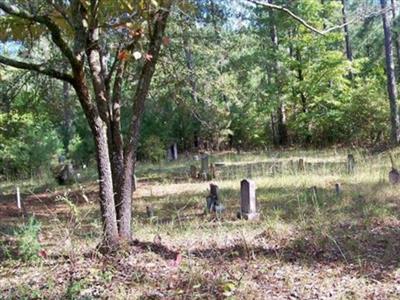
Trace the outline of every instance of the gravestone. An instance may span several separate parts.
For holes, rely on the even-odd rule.
[[[72,164],[68,163],[67,164],[59,166],[57,171],[56,172],[56,179],[60,185],[65,185],[72,184],[74,181],[74,176],[75,172],[73,167]]]
[[[201,176],[203,180],[207,180],[208,179],[209,169],[209,156],[207,154],[203,154],[201,157]]]
[[[340,197],[341,192],[340,185],[341,184],[337,183],[335,185],[335,191],[336,197]]]
[[[389,173],[389,182],[394,185],[396,185],[400,183],[400,174],[396,167],[394,159],[392,153],[389,153],[391,162],[392,169],[391,170]]]
[[[349,174],[353,174],[354,172],[355,164],[355,160],[353,155],[352,154],[348,154],[347,161],[347,171]]]
[[[137,187],[137,178],[135,174],[133,174],[132,183],[132,191],[136,191]]]
[[[167,150],[167,159],[170,161],[179,159],[178,158],[178,153],[177,144],[175,143],[171,145],[170,145]]]
[[[215,165],[211,163],[210,165],[209,174],[209,178],[211,179],[215,179],[216,177],[216,170]]]
[[[212,212],[221,213],[224,211],[224,207],[220,201],[219,190],[219,186],[213,183],[210,183],[210,193],[208,197],[207,196],[206,201],[207,209],[206,207],[207,212]]]
[[[393,169],[389,172],[389,182],[394,185],[396,185],[400,183],[400,175],[399,171],[395,168],[391,168]]]
[[[249,220],[258,220],[260,215],[257,211],[256,202],[256,186],[254,181],[252,180],[245,179],[241,181],[241,215],[244,219]]]
[[[318,197],[318,190],[316,186],[312,186],[310,190],[311,190],[311,193],[313,201],[317,201],[319,200]]]
[[[178,158],[178,150],[177,143],[173,143],[175,144],[171,145],[172,158],[173,160],[177,160]]]
[[[190,167],[190,177],[193,179],[197,179],[197,170],[196,166],[192,165]]]
[[[305,170],[304,161],[302,158],[300,160],[299,158],[298,167],[298,171],[301,172]]]
[[[151,206],[146,206],[146,216],[149,218],[153,218],[154,216],[154,208]]]

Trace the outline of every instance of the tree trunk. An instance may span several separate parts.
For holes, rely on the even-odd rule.
[[[74,87],[88,121],[91,131],[93,135],[96,147],[96,156],[98,171],[101,216],[103,225],[103,233],[102,248],[107,249],[114,248],[119,242],[115,205],[113,192],[113,188],[111,168],[108,145],[107,128],[90,99],[90,94],[86,82],[83,70],[77,73],[75,75]]]
[[[387,85],[390,107],[391,133],[391,142],[395,145],[399,143],[399,119],[397,101],[397,91],[395,74],[393,58],[392,39],[392,35],[390,22],[388,18],[386,10],[387,6],[386,0],[380,0],[382,10],[384,10],[382,16],[384,35],[385,56],[386,64]]]
[[[286,117],[285,105],[283,100],[279,95],[275,95],[278,102],[277,113],[277,134],[278,138],[277,139],[280,145],[283,146],[287,144],[288,138],[287,130]],[[271,21],[270,35],[273,46],[273,49],[275,53],[275,56],[277,56],[278,49],[278,39],[276,26],[275,21],[271,12],[269,14]],[[273,68],[275,76],[275,83],[278,87],[280,86],[279,79],[279,72],[277,64],[277,57],[275,57],[273,64]],[[268,3],[274,4],[272,0],[268,0]]]
[[[342,4],[342,15],[344,27],[343,27],[345,39],[345,48],[346,56],[349,61],[353,61],[353,57],[351,44],[349,30],[347,23],[347,12],[346,7],[347,9],[346,0],[341,0]]]
[[[63,118],[61,131],[62,133],[62,140],[65,153],[68,155],[69,148],[69,144],[71,140],[72,136],[72,116],[73,118],[72,104],[70,100],[70,84],[67,82],[63,82],[63,89],[62,87],[63,93],[62,95],[63,99]]]
[[[124,169],[120,193],[121,193],[121,205],[116,208],[120,217],[119,224],[119,234],[121,239],[129,241],[132,237],[131,226],[132,204],[132,179],[135,172],[136,154],[139,141],[139,136],[142,116],[144,111],[145,103],[150,87],[151,80],[153,76],[161,47],[161,45],[167,22],[170,6],[159,13],[153,29],[148,52],[150,59],[145,62],[139,80],[133,102],[133,117],[130,125],[129,136],[124,153]]]
[[[400,74],[400,36],[398,32],[397,31],[393,33],[394,37],[394,42],[395,46],[397,63],[396,66],[397,71],[396,73],[398,77]],[[391,0],[392,11],[393,25],[395,21],[398,24],[396,21],[397,15],[397,9],[396,0]]]

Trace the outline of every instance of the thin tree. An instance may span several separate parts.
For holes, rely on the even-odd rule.
[[[396,145],[400,142],[399,127],[399,120],[397,98],[397,92],[395,72],[393,56],[393,52],[391,24],[387,14],[387,0],[380,0],[382,11],[383,9],[382,18],[384,37],[385,58],[386,64],[387,86],[390,108],[391,134],[391,140],[392,144]]]
[[[95,142],[100,194],[99,198],[103,227],[102,249],[108,250],[115,249],[123,241],[130,241],[132,237],[131,221],[132,181],[135,165],[140,126],[146,100],[160,51],[172,1],[141,1],[133,6],[126,1],[75,0],[67,1],[36,1],[27,6],[25,1],[13,1],[1,0],[0,5],[1,12],[0,17],[12,27],[15,19],[26,25],[22,30],[28,31],[31,26],[36,26],[42,32],[41,37],[48,37],[58,49],[64,64],[68,64],[68,71],[60,70],[48,63],[35,63],[28,59],[0,56],[0,63],[6,65],[39,73],[67,82],[73,87],[87,120]],[[121,91],[128,67],[134,61],[130,56],[135,49],[138,58],[139,42],[145,50],[141,63],[137,63],[137,74],[138,82],[130,106],[132,117],[128,134],[123,138],[121,128]],[[112,49],[106,42],[121,36],[116,49]],[[144,28],[138,24],[148,24]],[[114,59],[107,63],[109,57]],[[129,27],[130,23],[136,26]]]

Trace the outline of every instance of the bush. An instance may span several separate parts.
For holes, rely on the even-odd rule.
[[[159,137],[152,135],[147,138],[140,146],[138,153],[140,157],[142,159],[156,163],[161,161],[161,160],[165,158],[165,149],[164,145]]]
[[[18,230],[15,234],[18,242],[18,253],[22,260],[27,261],[35,260],[39,258],[39,252],[41,248],[38,238],[41,229],[41,225],[35,218],[31,217],[27,223]]]
[[[28,177],[33,172],[47,171],[50,167],[52,158],[61,150],[61,143],[56,133],[51,124],[48,120],[36,118],[30,113],[23,114],[11,113],[0,113],[0,174],[6,174],[9,176]]]

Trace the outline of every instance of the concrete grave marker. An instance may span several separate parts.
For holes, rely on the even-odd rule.
[[[300,158],[302,159],[299,159],[298,166],[298,171],[301,172],[305,170],[304,159]]]
[[[352,154],[348,154],[347,163],[347,171],[349,174],[353,174],[354,172],[355,164],[355,160],[353,155]]]
[[[192,165],[190,167],[190,177],[193,179],[197,179],[197,170],[196,166]]]
[[[135,174],[133,174],[132,179],[132,191],[136,191],[138,185],[137,180],[137,178]]]
[[[219,190],[219,186],[214,183],[210,183],[210,193],[208,197],[206,199],[207,208],[207,212],[212,212],[221,213],[224,211],[224,207],[220,201]]]
[[[245,179],[241,181],[241,215],[244,219],[249,220],[258,220],[260,215],[257,211],[256,202],[256,186],[254,181],[252,180]]]
[[[177,160],[178,158],[178,150],[177,143],[173,143],[175,144],[171,145],[171,149],[172,155],[173,160]]]
[[[337,183],[335,185],[335,191],[336,197],[338,197],[339,199],[341,192],[340,185],[341,184]]]
[[[392,168],[390,172],[389,173],[389,181],[392,185],[396,185],[400,183],[400,174],[397,168],[396,167],[393,155],[390,152],[390,157]]]

